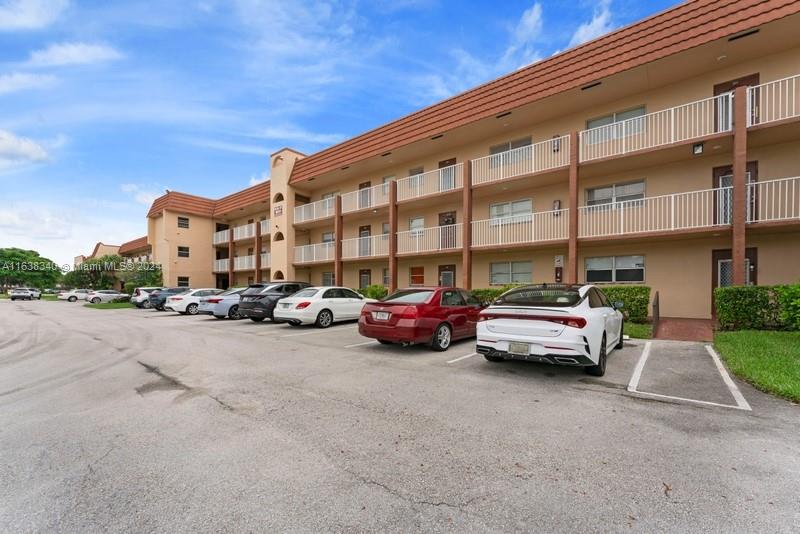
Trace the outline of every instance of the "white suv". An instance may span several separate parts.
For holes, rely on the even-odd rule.
[[[160,287],[140,287],[134,289],[133,293],[129,301],[138,308],[150,309],[151,305],[149,300],[149,296],[152,291],[164,289]]]
[[[30,288],[15,288],[10,290],[9,295],[10,300],[32,300],[34,299],[41,300],[41,293],[38,289]]]
[[[87,295],[91,291],[88,289],[75,289],[59,293],[58,298],[60,300],[66,300],[70,302],[75,302],[78,300],[86,300]]]

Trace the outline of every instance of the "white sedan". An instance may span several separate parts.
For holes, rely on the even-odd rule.
[[[201,298],[219,294],[223,290],[212,288],[200,288],[190,290],[183,293],[167,297],[164,307],[165,309],[177,312],[183,315],[194,315],[198,314]]]
[[[477,352],[484,354],[487,360],[495,362],[513,359],[563,365],[584,366],[587,373],[596,376],[604,376],[608,351],[623,347],[623,316],[619,309],[624,305],[620,302],[612,304],[599,288],[589,285],[557,285],[543,284],[515,288],[503,294],[490,306],[481,312],[477,328]]]
[[[274,311],[274,317],[276,321],[285,321],[292,325],[313,324],[321,328],[328,328],[334,321],[355,320],[359,318],[364,304],[368,302],[374,302],[374,299],[368,299],[348,288],[324,286],[325,287],[311,287],[303,289],[292,295],[279,300]]]
[[[128,298],[130,295],[113,290],[94,290],[87,293],[85,300],[93,304],[107,303],[122,298]]]

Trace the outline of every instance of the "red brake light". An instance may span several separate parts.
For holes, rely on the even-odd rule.
[[[215,304],[220,302],[223,300],[220,298],[211,298],[207,300],[209,303],[213,303]]]
[[[583,328],[587,325],[586,318],[574,316],[556,316],[534,315],[530,315],[506,313],[483,313],[479,315],[478,321],[483,321],[498,319],[535,320],[551,322],[575,328]]]
[[[305,302],[298,303],[296,306],[296,309],[304,309],[311,305],[311,302],[307,301],[303,301]]]
[[[407,306],[399,313],[395,314],[397,318],[416,319],[418,315],[418,308],[415,306]]]
[[[183,297],[180,297],[174,296],[175,297],[170,297],[171,300],[176,300],[174,301],[181,300],[183,299]]]

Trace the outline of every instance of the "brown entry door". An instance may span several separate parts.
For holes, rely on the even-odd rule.
[[[733,271],[732,254],[731,249],[712,250],[712,313],[715,317],[715,309],[713,295],[713,290],[719,287],[727,287],[733,285]],[[757,285],[757,248],[747,248],[745,252],[745,285]]]
[[[372,206],[372,198],[371,182],[367,181],[359,184],[358,203],[358,208],[363,209],[368,208]]]
[[[451,211],[449,212],[444,212],[439,214],[440,240],[440,249],[449,249],[456,248],[456,212]]]
[[[371,256],[372,240],[368,238],[371,236],[371,228],[370,224],[365,226],[359,226],[359,256],[366,257]]]
[[[438,268],[438,285],[441,287],[455,287],[455,270],[456,268],[454,264],[449,265],[440,265]]]
[[[733,208],[733,195],[732,191],[733,181],[733,173],[732,166],[716,167],[712,169],[713,179],[712,185],[715,191],[714,199],[714,224],[721,225],[727,225],[732,224]],[[746,170],[747,196],[747,207],[746,214],[747,220],[754,220],[756,216],[757,196],[754,189],[748,185],[758,181],[758,161],[747,162]]]
[[[439,191],[448,191],[456,188],[456,177],[455,170],[456,158],[452,158],[446,160],[440,161],[438,165],[439,169]]]
[[[713,91],[715,96],[735,90],[738,86],[754,86],[759,85],[760,76],[758,72],[754,74],[748,75],[714,85]],[[716,100],[715,107],[715,131],[718,132],[727,130],[732,123],[733,110],[731,106],[721,104],[719,100]],[[750,108],[754,117],[758,116],[757,106],[752,102]]]

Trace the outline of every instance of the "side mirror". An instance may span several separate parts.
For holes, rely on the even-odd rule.
[[[620,301],[615,301],[613,304],[614,309],[620,309],[624,308],[624,302]]]

